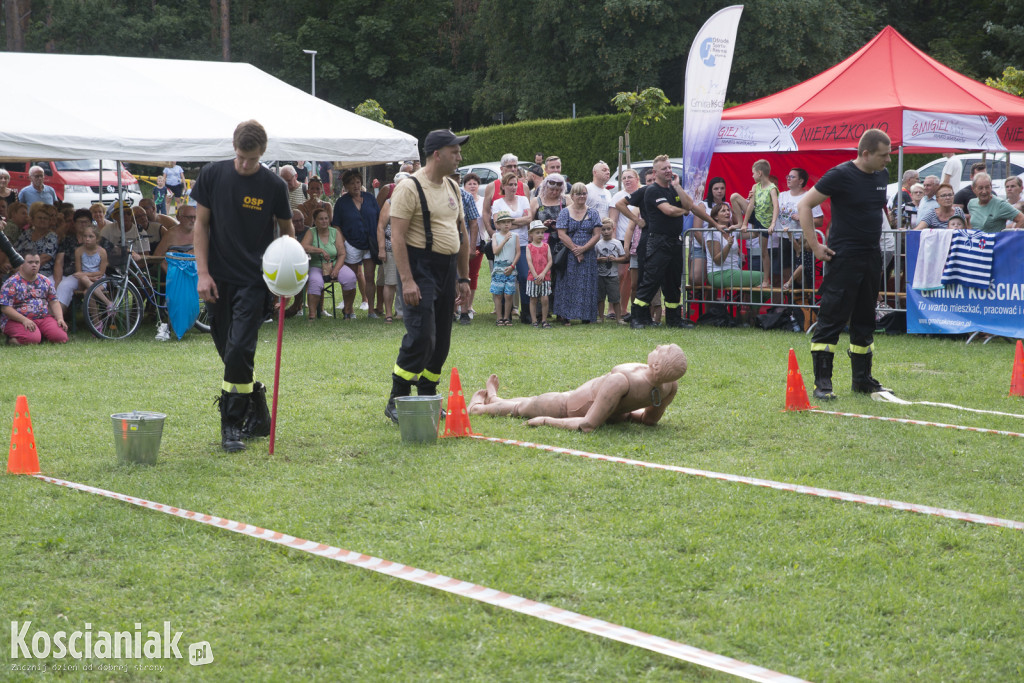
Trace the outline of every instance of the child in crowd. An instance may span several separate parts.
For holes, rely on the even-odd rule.
[[[83,293],[95,282],[105,275],[107,267],[107,254],[105,249],[99,246],[99,237],[96,228],[91,225],[83,229],[82,236],[82,245],[75,249],[75,271],[72,277],[76,278],[79,284],[77,291]],[[103,293],[98,289],[97,294],[103,299]]]
[[[166,214],[166,197],[168,190],[166,186],[166,176],[162,174],[156,177],[156,187],[154,187],[152,194],[152,198],[155,204],[157,214]]]
[[[520,255],[518,236],[514,233],[510,232],[513,224],[513,216],[507,211],[500,211],[493,217],[497,232],[493,238],[494,267],[492,273],[490,291],[494,298],[494,306],[497,326],[511,326],[513,301],[516,287],[516,264]]]
[[[551,324],[547,320],[549,312],[549,297],[551,293],[551,273],[552,261],[550,247],[545,241],[546,225],[537,219],[529,224],[529,242],[526,253],[529,272],[527,279],[527,293],[530,299],[532,326],[537,327],[550,328]]]
[[[619,285],[618,263],[626,262],[629,258],[626,254],[621,242],[614,237],[615,229],[610,219],[606,218],[602,220],[601,238],[595,246],[598,266],[598,294],[599,304],[603,304],[606,298],[620,324],[627,324],[622,319]],[[601,316],[598,321],[603,322],[605,317]]]
[[[761,254],[751,257],[750,269],[763,271],[762,288],[770,287],[769,274],[771,268],[762,268],[761,258],[767,258],[767,236],[774,232],[779,214],[779,192],[777,186],[772,183],[770,177],[770,163],[766,160],[762,159],[755,162],[752,167],[752,176],[755,181],[747,201],[740,199],[738,212],[736,205],[732,207],[734,213],[744,212],[740,228],[746,231],[748,224],[752,224],[755,229],[768,231],[759,233],[758,240]],[[733,195],[734,200],[739,195]]]
[[[815,272],[813,254],[805,240],[802,233],[793,233],[795,248],[799,253],[799,261],[793,271],[789,280],[781,286],[783,290],[802,289],[815,289]]]
[[[636,296],[636,292],[639,282],[639,267],[637,251],[642,232],[642,228],[637,224],[633,223],[627,229],[624,240],[624,245],[629,244],[629,264],[628,275],[630,279],[630,302]]]
[[[948,229],[955,230],[959,229],[962,230],[967,228],[964,218],[959,215],[954,215],[949,219],[948,224]]]

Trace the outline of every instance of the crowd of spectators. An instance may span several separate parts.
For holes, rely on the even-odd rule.
[[[474,173],[459,178],[473,249],[470,274],[474,298],[482,263],[488,261],[498,325],[520,323],[549,327],[549,313],[562,325],[610,320],[626,323],[643,273],[647,218],[643,201],[630,201],[652,182],[654,173],[623,169],[619,191],[609,190],[610,167],[603,160],[593,164],[591,182],[571,184],[561,172],[560,157],[537,155],[534,164],[521,168],[517,156],[508,153],[501,158],[501,177],[483,187]],[[0,169],[0,216],[3,232],[17,252],[36,255],[39,275],[51,281],[55,305],[66,319],[72,300],[109,268],[124,264],[122,235],[133,242],[131,259],[149,258],[159,264],[167,250],[190,251],[196,211],[181,167],[172,162],[158,178],[152,197],[133,207],[94,205],[86,211],[59,202],[38,168],[29,169],[31,184],[19,192],[9,187],[10,174]],[[390,196],[398,182],[406,182],[419,163],[406,162],[391,183],[364,188],[360,170],[341,172],[338,198],[332,203],[331,182],[335,172],[330,164],[299,161],[281,166],[279,172],[288,187],[296,235],[312,260],[308,290],[294,300],[287,313],[355,319],[355,295],[358,290],[366,316],[390,323],[402,313],[401,286],[390,248]],[[783,193],[767,161],[761,160],[753,167],[754,184],[747,195],[728,193],[723,178],[712,178],[697,205],[718,224],[697,217],[677,245],[686,258],[685,279],[692,288],[748,291],[747,302],[769,301],[771,292],[813,289],[821,265],[807,258],[811,248],[803,242],[795,207],[812,182],[804,169],[789,169]],[[895,253],[891,230],[960,227],[993,232],[1024,227],[1021,178],[1006,179],[1005,198],[995,195],[984,163],[971,168],[971,183],[956,191],[957,159],[950,158],[941,178],[907,171],[886,213],[882,249],[889,270]],[[324,308],[325,288],[341,284],[340,313]],[[453,313],[462,324],[470,324],[476,315],[472,301]],[[0,272],[5,280],[20,272],[0,253]],[[660,298],[653,299],[650,312],[655,323],[661,319]],[[820,208],[814,212],[815,227],[823,228]],[[532,292],[544,292],[542,301],[532,302]]]
[[[630,204],[629,198],[654,180],[652,174],[623,169],[622,188],[613,194],[608,185],[611,169],[601,160],[593,165],[590,183],[571,183],[562,173],[558,156],[536,157],[534,164],[521,166],[515,154],[505,154],[500,161],[500,177],[484,186],[473,172],[459,179],[474,249],[470,271],[471,287],[475,297],[481,265],[486,261],[491,272],[491,294],[495,300],[495,322],[504,326],[513,321],[543,327],[552,315],[562,325],[630,319],[629,309],[643,274],[643,238],[647,225],[642,204]],[[707,291],[745,290],[742,300],[753,304],[793,300],[786,292],[814,289],[821,276],[821,264],[814,261],[800,229],[796,206],[813,183],[805,169],[793,168],[786,175],[784,193],[766,161],[761,161],[754,172],[755,182],[748,195],[729,194],[721,177],[710,180],[700,206],[719,221],[715,226],[694,215],[693,226],[679,239],[678,248],[686,260],[685,276],[690,286]],[[344,210],[334,205],[332,223],[344,237],[347,261],[356,278],[370,317],[401,315],[400,287],[389,252],[389,196],[398,182],[405,182],[413,167],[407,164],[376,196],[362,188],[358,172],[346,172]],[[932,176],[919,185],[916,172],[909,172],[884,219],[894,226],[883,233],[882,251],[888,273],[898,252],[892,230],[948,226],[951,218],[962,218],[964,226],[993,231],[999,220],[1007,228],[1023,222],[1020,179],[1007,180],[1008,202],[985,191],[987,175],[982,168],[973,170],[976,196],[967,198],[968,206],[958,207],[951,186]],[[539,290],[531,262],[534,257],[543,262],[539,245],[546,247],[551,260],[543,277],[544,305],[533,302],[531,293]],[[462,324],[470,324],[476,313],[471,305],[453,312]],[[373,215],[377,217],[376,245],[370,253],[366,240]],[[814,226],[824,232],[824,215],[818,206],[813,212]],[[661,320],[660,298],[655,298],[651,312],[654,321]],[[540,235],[537,251],[529,252],[536,235]],[[374,267],[378,272],[376,292],[372,288]]]
[[[4,281],[0,304],[4,309],[0,321],[9,343],[37,343],[42,339],[62,341],[51,324],[43,320],[39,325],[20,323],[11,327],[6,323],[18,319],[6,308],[11,305],[16,313],[20,310],[11,297],[31,295],[37,303],[25,307],[22,317],[37,322],[51,316],[59,331],[68,317],[74,296],[82,294],[111,268],[118,268],[129,257],[139,261],[147,260],[153,270],[162,266],[166,251],[189,252],[192,248],[196,207],[182,203],[174,217],[159,213],[153,198],[145,198],[136,207],[96,203],[88,209],[75,209],[71,204],[59,202],[50,187],[30,185],[19,192],[9,191],[6,198],[0,195],[0,229],[19,256],[31,254],[35,272],[29,273],[24,265],[15,267],[6,255],[0,254],[0,278]],[[8,189],[9,175],[0,171],[0,187]],[[40,278],[45,279],[50,287],[32,283]],[[123,247],[130,241],[132,245],[130,253]],[[22,199],[39,199],[27,205]],[[47,305],[38,305],[39,296]],[[42,335],[31,333],[38,327]]]

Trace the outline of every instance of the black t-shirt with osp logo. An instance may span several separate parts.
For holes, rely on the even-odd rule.
[[[263,166],[252,176],[242,176],[235,171],[233,159],[207,164],[201,171],[190,196],[200,205],[211,211],[208,264],[209,271],[214,280],[243,285],[254,284],[262,281],[262,256],[267,247],[274,240],[276,219],[290,219],[292,215],[288,200],[287,186],[282,179]]]

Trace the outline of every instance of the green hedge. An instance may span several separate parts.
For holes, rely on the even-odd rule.
[[[623,134],[628,117],[624,114],[581,117],[576,119],[535,120],[511,124],[485,127],[459,132],[472,136],[462,152],[465,164],[500,160],[502,155],[510,152],[517,155],[520,161],[532,161],[538,150],[546,156],[554,154],[562,158],[564,172],[574,181],[590,182],[593,163],[600,159],[605,160],[614,172],[617,160],[618,138]],[[666,118],[659,122],[644,126],[635,121],[631,128],[632,161],[650,159],[660,154],[679,157],[682,149],[683,107],[667,107]]]

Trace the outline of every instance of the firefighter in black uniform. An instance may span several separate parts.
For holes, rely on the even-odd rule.
[[[199,294],[207,303],[213,340],[225,367],[220,400],[222,447],[229,452],[244,450],[244,439],[270,435],[270,419],[265,386],[253,379],[255,355],[259,328],[265,317],[267,290],[262,278],[262,255],[274,238],[275,225],[283,235],[294,235],[285,182],[259,162],[268,142],[266,130],[255,120],[239,123],[233,135],[234,159],[210,163],[202,169],[191,196],[198,205],[194,240]]]
[[[644,189],[644,199],[647,240],[646,250],[637,291],[631,307],[631,327],[637,330],[653,324],[650,305],[660,286],[666,311],[665,318],[667,327],[690,328],[695,326],[681,315],[681,282],[683,270],[683,256],[681,238],[686,213],[691,211],[711,226],[719,224],[704,211],[700,203],[694,203],[682,188],[679,179],[674,173],[667,154],[655,158],[653,165],[655,181]]]
[[[461,160],[461,148],[469,136],[457,136],[449,130],[435,130],[428,134],[424,143],[426,164],[406,181],[396,185],[391,201],[392,252],[399,275],[404,305],[403,319],[406,330],[392,373],[392,389],[384,414],[397,423],[395,398],[410,395],[412,386],[416,386],[418,395],[435,395],[449,350],[455,305],[470,301],[469,277],[469,238],[466,227],[460,187],[447,176],[455,172]]]
[[[861,394],[888,391],[872,376],[873,336],[875,325],[875,310],[882,269],[880,241],[888,180],[887,164],[890,158],[891,140],[882,130],[870,129],[859,140],[856,159],[842,163],[828,171],[805,195],[799,204],[799,216],[805,243],[812,245],[815,259],[826,261],[825,274],[820,289],[820,310],[811,345],[815,387],[813,397],[822,400],[834,400],[832,377],[834,350],[844,326],[849,322],[852,390]],[[828,246],[817,243],[811,210],[830,197],[832,201],[832,221],[827,238]]]

